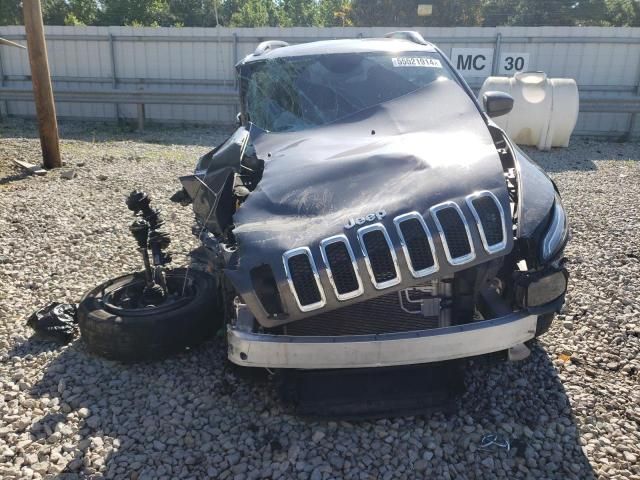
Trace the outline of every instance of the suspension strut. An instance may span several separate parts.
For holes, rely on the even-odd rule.
[[[170,235],[160,230],[164,223],[159,210],[151,207],[151,197],[142,191],[133,190],[127,198],[126,202],[127,206],[137,217],[130,226],[130,231],[135,239],[144,264],[145,274],[145,286],[141,301],[148,305],[156,305],[162,302],[168,294],[164,270],[164,266],[171,261],[171,255],[164,251],[171,243]]]

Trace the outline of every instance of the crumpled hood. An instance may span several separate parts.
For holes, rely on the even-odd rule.
[[[442,80],[411,94],[360,112],[337,123],[298,132],[278,133],[252,132],[252,139],[257,155],[265,161],[263,178],[234,216],[234,233],[239,245],[237,263],[226,272],[242,296],[251,292],[248,270],[265,262],[271,265],[280,290],[287,288],[282,259],[283,252],[300,246],[309,246],[320,269],[321,263],[318,244],[321,239],[338,234],[352,234],[344,226],[350,220],[383,210],[386,214],[383,223],[391,230],[393,217],[416,210],[426,217],[431,206],[451,199],[463,207],[464,197],[478,190],[488,190],[496,195],[507,213],[509,204],[501,163],[486,125],[476,106],[458,84],[448,80]],[[296,318],[306,317],[284,298],[285,308]],[[413,283],[408,279],[395,289],[406,288]],[[354,300],[361,301],[377,294],[372,292]],[[487,260],[480,254],[475,263]],[[346,304],[340,301],[334,308]],[[260,321],[261,315],[252,309]],[[354,236],[352,246],[358,244]]]

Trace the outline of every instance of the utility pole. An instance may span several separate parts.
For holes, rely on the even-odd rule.
[[[57,121],[48,62],[40,0],[23,0],[24,22],[26,31],[31,74],[44,167],[49,168],[61,167]]]

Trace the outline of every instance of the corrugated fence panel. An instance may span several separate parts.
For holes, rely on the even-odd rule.
[[[294,43],[323,39],[369,37],[378,37],[398,28],[314,27],[276,28],[190,28],[76,27],[47,26],[46,30],[50,65],[55,89],[95,90],[148,90],[168,92],[205,92],[223,87],[232,88],[235,84],[235,64],[253,51],[259,42],[268,39],[281,39]],[[414,28],[450,56],[452,48],[493,48],[497,58],[498,51],[529,54],[528,69],[545,71],[550,77],[569,77],[577,80],[582,98],[637,95],[640,78],[640,28],[562,27],[484,27],[428,28]],[[161,121],[231,123],[238,108],[231,105],[153,105],[145,105],[145,118]],[[138,106],[129,104],[116,106],[109,103],[57,102],[60,117],[115,119],[117,114],[122,118],[137,118]],[[623,135],[630,128],[632,115],[627,113],[580,113],[577,131],[593,134]],[[3,76],[2,85],[9,87],[29,87],[29,68],[27,52],[15,48],[0,46],[0,58]],[[34,115],[32,102],[9,100],[6,104],[10,115]],[[0,28],[0,36],[26,43],[23,26],[6,26]],[[467,79],[472,87],[478,89],[485,78],[476,77]],[[635,132],[640,134],[640,118],[635,127]]]
[[[10,84],[17,87],[30,87],[30,83],[18,80],[10,81],[11,77],[22,78],[28,75],[30,71],[27,54],[26,50],[10,47],[0,47],[0,57],[4,78],[3,84],[7,85]],[[26,115],[30,116],[35,115],[35,109],[30,102],[6,102],[6,109],[9,115]],[[18,26],[0,27],[0,36],[15,36],[22,35],[24,31],[23,27]],[[22,40],[17,42],[26,45],[26,41]]]

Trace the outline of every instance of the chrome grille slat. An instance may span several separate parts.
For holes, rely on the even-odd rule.
[[[485,250],[489,253],[494,253],[504,249],[507,244],[507,238],[506,225],[504,211],[495,195],[489,191],[480,191],[466,197],[466,202],[473,215]],[[496,223],[494,219],[484,218],[489,214],[482,215],[478,210],[480,207],[476,204],[485,199],[490,199],[499,213],[499,217],[501,240],[494,242],[490,241],[496,232],[489,232],[487,227],[483,221]]]
[[[362,295],[364,291],[354,253],[348,240],[345,235],[337,235],[322,240],[320,243],[320,249],[329,279],[337,299],[343,301]],[[344,265],[340,267],[346,270],[342,272],[336,271],[336,263],[332,261],[332,257],[326,250],[336,244],[343,244],[350,260],[349,265],[346,269]],[[354,289],[350,290],[345,290],[343,285],[352,279],[343,279],[340,277],[348,277],[352,274],[356,284]],[[334,267],[332,269],[332,263],[334,263]]]
[[[314,260],[309,247],[300,247],[288,251],[283,254],[283,261],[286,275],[289,286],[300,310],[304,312],[315,310],[323,307],[326,303],[326,299],[322,287]],[[292,271],[290,265],[290,261],[300,256],[306,256],[312,276],[313,286],[305,285],[303,286],[299,284],[299,281],[305,281],[306,279],[299,280],[297,285],[295,276],[299,278],[306,275],[307,272]],[[305,303],[301,297],[310,295],[306,289],[311,289],[314,287],[317,289],[318,300],[310,303]],[[299,288],[302,292],[303,287],[306,291],[300,296]]]
[[[376,289],[384,289],[396,285],[401,282],[401,274],[398,266],[396,254],[386,229],[380,222],[360,228],[357,233],[358,238],[364,257],[365,263],[369,272],[372,283]],[[382,274],[386,274],[391,272],[386,272],[376,271],[376,267],[381,268],[379,264],[388,260],[381,257],[379,259],[373,258],[373,261],[379,265],[373,265],[371,254],[373,253],[384,256],[388,253],[390,257],[391,264],[395,272],[395,277],[380,281],[377,277]],[[369,234],[374,234],[379,231],[382,234],[387,250],[383,251],[370,252],[371,248],[368,248],[365,236]]]
[[[401,241],[401,245],[409,268],[413,276],[417,278],[426,276],[436,272],[439,268],[433,239],[431,233],[426,224],[422,215],[417,212],[412,212],[401,215],[394,218],[394,222],[396,229]],[[425,235],[427,245],[410,245],[411,239],[407,239],[402,227],[407,221],[417,221]],[[431,265],[421,268],[416,268],[414,259],[415,255],[412,258],[412,251],[420,248],[429,250],[430,255]],[[426,254],[422,253],[423,257]]]
[[[424,217],[417,211],[395,216],[393,222],[411,275],[415,278],[422,278],[438,272],[441,268],[432,233]],[[395,250],[386,227],[380,222],[360,227],[355,233],[374,289],[380,290],[397,285],[403,281]],[[337,299],[343,301],[363,295],[365,291],[352,245],[347,236],[341,234],[323,239],[319,246],[329,281]],[[447,260],[450,265],[457,266],[472,262],[477,256],[468,221],[460,206],[456,202],[448,201],[431,207],[429,213],[434,222]],[[300,247],[283,253],[283,260],[287,281],[300,311],[305,312],[325,307],[326,299],[315,262],[309,247]],[[504,250],[508,242],[506,215],[496,195],[489,191],[480,191],[467,196],[465,202],[474,219],[485,251],[491,254]],[[292,272],[291,259],[296,263]]]
[[[439,233],[441,240],[448,262],[452,265],[461,265],[472,261],[476,258],[475,250],[467,220],[459,206],[455,202],[449,201],[431,207],[430,211]],[[452,252],[452,245],[450,245],[451,235],[457,234],[450,229],[445,229],[438,215],[444,212],[448,214],[450,210],[454,210],[462,224],[468,247],[468,253],[454,256]],[[455,216],[451,218],[455,221]],[[455,240],[462,241],[460,238]]]

